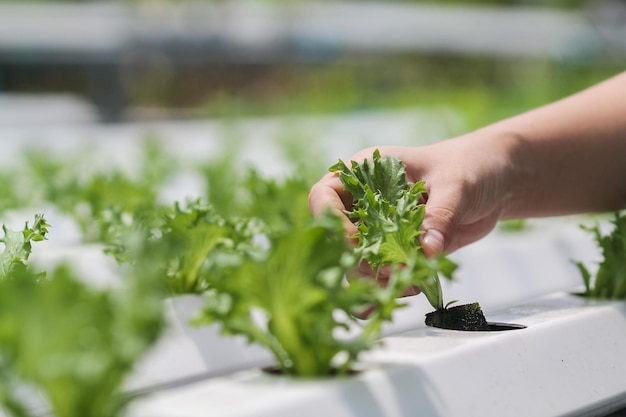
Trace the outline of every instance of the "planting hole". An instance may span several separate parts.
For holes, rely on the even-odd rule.
[[[463,331],[498,331],[524,329],[527,326],[509,323],[488,322],[478,302],[460,305],[448,308],[444,307],[426,314],[424,323],[428,326],[444,329]]]
[[[323,376],[311,377],[314,378],[327,378],[353,376],[357,375],[363,372],[362,370],[352,369],[348,370],[345,374],[340,374],[337,370],[333,369],[329,375]],[[285,376],[285,374],[279,367],[275,366],[270,366],[261,369],[266,374],[276,376]],[[289,377],[293,377],[298,378],[297,376],[291,375],[286,375]]]
[[[488,322],[489,329],[486,331],[503,331],[514,330],[523,329],[527,327],[525,325],[510,323]]]

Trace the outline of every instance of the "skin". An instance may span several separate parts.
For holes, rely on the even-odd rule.
[[[620,210],[626,207],[626,71],[612,78],[569,97],[464,135],[431,145],[420,147],[403,147],[385,146],[365,149],[349,158],[358,162],[370,157],[376,148],[384,155],[396,155],[407,165],[407,181],[425,180],[428,193],[421,243],[427,257],[442,252],[450,253],[483,237],[493,230],[498,220]],[[342,216],[348,236],[357,230],[342,212],[352,204],[352,196],[344,190],[336,173],[328,173],[312,187],[309,197],[309,208],[315,215],[329,207]],[[372,275],[364,265],[360,270],[361,274]]]

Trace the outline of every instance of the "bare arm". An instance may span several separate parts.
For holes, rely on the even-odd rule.
[[[617,210],[626,207],[626,72],[582,92],[546,106],[496,124],[483,130],[487,134],[492,131],[516,137],[520,141],[512,158],[519,171],[513,186],[516,195],[505,208],[503,217],[547,216],[583,212]]]

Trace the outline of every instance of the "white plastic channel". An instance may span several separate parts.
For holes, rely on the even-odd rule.
[[[259,368],[151,394],[131,406],[131,417],[201,417],[209,416],[256,417],[329,416],[338,417],[369,416],[400,417],[417,416],[480,416],[485,417],[578,416],[604,415],[625,406],[626,400],[626,304],[621,302],[596,302],[565,293],[559,293],[499,311],[491,317],[494,321],[511,322],[526,325],[526,329],[495,332],[463,332],[425,328],[385,338],[383,346],[364,357],[362,372],[354,376],[322,380],[302,380],[266,374]]]

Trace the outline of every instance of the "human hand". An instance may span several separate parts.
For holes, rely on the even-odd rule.
[[[407,180],[413,182],[424,180],[428,191],[426,202],[426,213],[422,226],[424,234],[420,235],[422,247],[426,256],[433,256],[441,252],[449,253],[481,238],[491,231],[502,214],[510,193],[509,185],[513,172],[509,156],[511,140],[477,132],[469,135],[423,147],[402,147],[384,146],[378,148],[382,156],[396,155],[405,163]],[[348,235],[356,234],[356,228],[342,212],[352,207],[352,197],[343,187],[336,172],[324,175],[312,188],[309,197],[309,206],[314,215],[328,208],[341,214]],[[357,153],[349,159],[360,162],[371,157],[375,148],[368,148]]]

